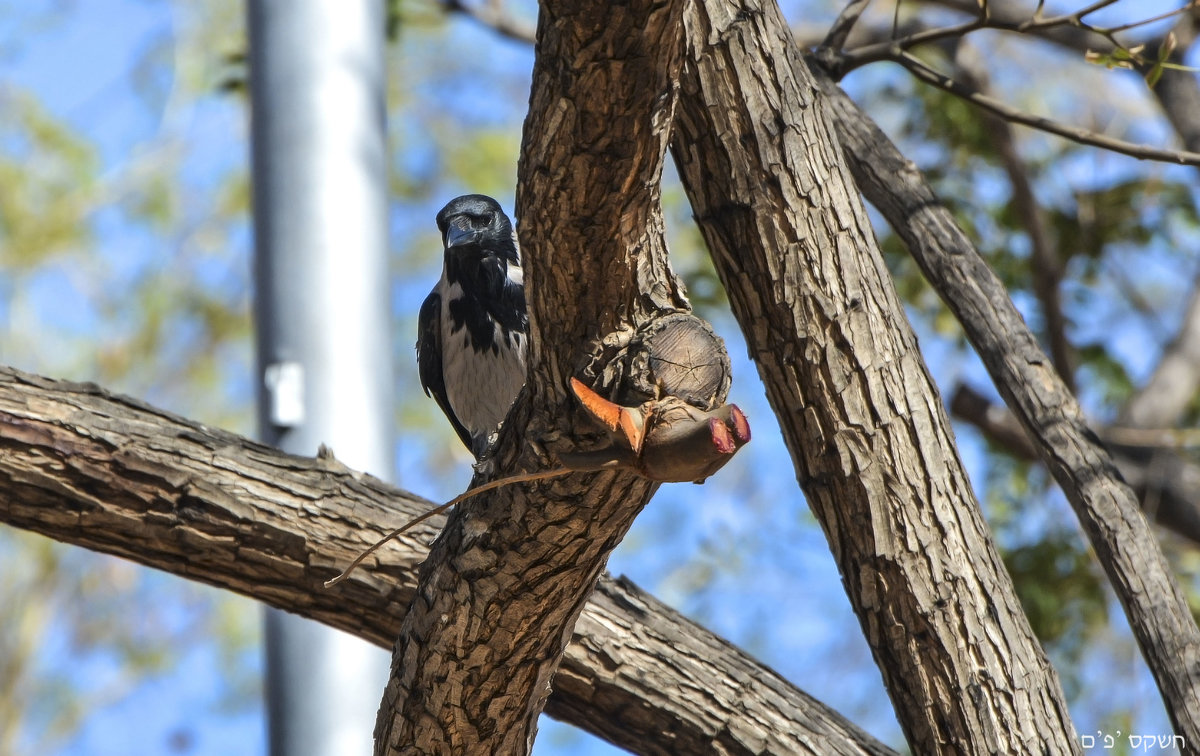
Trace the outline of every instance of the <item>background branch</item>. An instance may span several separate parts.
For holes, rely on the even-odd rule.
[[[814,51],[814,58],[837,81],[854,69],[874,62],[891,61],[904,67],[918,79],[964,99],[1002,119],[1093,146],[1138,158],[1200,166],[1200,85],[1189,71],[1165,69],[1151,87],[1182,139],[1186,150],[1168,150],[1135,144],[1058,122],[1050,118],[1028,114],[989,96],[977,88],[940,73],[908,52],[916,46],[961,41],[970,33],[985,29],[1029,35],[1053,41],[1084,55],[1110,56],[1116,51],[1133,49],[1118,43],[1115,33],[1149,21],[1140,22],[1109,30],[1088,25],[1081,19],[1109,2],[1093,4],[1075,12],[1047,18],[1031,17],[1027,10],[1011,4],[988,3],[984,12],[971,0],[928,0],[928,4],[946,7],[969,15],[972,20],[952,26],[931,26],[914,19],[906,22],[903,35],[898,36],[888,29],[875,28],[862,35],[856,47],[848,49],[829,43],[831,38],[845,44],[847,34],[828,38]],[[1171,33],[1176,44],[1165,62],[1178,67],[1196,35],[1197,8],[1192,4],[1176,11],[1182,15]],[[1132,66],[1145,76],[1156,67],[1162,40],[1156,40],[1132,58]]]
[[[1174,450],[1162,446],[1164,439],[1162,434],[1156,434],[1147,446],[1141,438],[1128,439],[1121,428],[1099,430],[1123,479],[1135,492],[1146,516],[1153,521],[1200,546],[1200,510],[1197,506],[1196,491],[1200,490],[1200,465],[1186,459]],[[1006,407],[992,403],[988,398],[966,385],[955,388],[950,404],[951,414],[975,427],[994,443],[1016,458],[1031,461],[1039,460],[1036,448],[1016,418]]]
[[[1152,88],[1164,113],[1179,135],[1186,149],[1194,153],[1200,153],[1200,83],[1192,72],[1167,69]],[[1073,25],[1042,26],[1024,30],[1029,34],[1053,42],[1082,56],[1090,51],[1110,56],[1117,49],[1111,39],[1088,27]],[[1185,54],[1195,42],[1197,31],[1197,20],[1200,10],[1194,6],[1188,11],[1183,13],[1170,31],[1175,37],[1175,47],[1168,60],[1173,63],[1181,63]],[[989,20],[997,28],[1016,28],[1029,17],[1015,4],[993,2],[988,5]],[[975,0],[926,0],[927,3],[953,9],[974,16],[979,12]],[[1163,39],[1148,41],[1143,57],[1152,61],[1158,59],[1158,49]],[[1138,66],[1139,73],[1146,74],[1147,66]]]
[[[1084,21],[1085,17],[1117,1],[1103,0],[1073,12],[1047,17],[1029,11],[1019,4],[987,2],[983,6],[970,0],[926,0],[926,4],[943,6],[963,13],[971,17],[970,21],[951,26],[932,26],[917,22],[900,35],[880,30],[872,36],[876,39],[861,42],[852,49],[840,49],[842,45],[825,45],[839,50],[840,67],[835,71],[838,78],[863,65],[893,58],[896,54],[923,45],[950,39],[963,39],[970,33],[981,30],[1001,31],[1050,39],[1072,46],[1082,53],[1100,48],[1107,54],[1117,49],[1129,51],[1138,46],[1123,45],[1115,35],[1179,14],[1186,16],[1195,5],[1194,1],[1182,7],[1120,26],[1104,27],[1095,26]],[[1154,60],[1155,55],[1145,55],[1143,59]]]
[[[838,17],[831,26],[820,46],[835,49],[840,49],[844,47],[847,39],[860,17],[869,4],[870,0],[851,0],[840,13]]]
[[[1173,339],[1167,344],[1149,379],[1132,395],[1121,409],[1117,424],[1142,428],[1164,428],[1178,425],[1185,412],[1200,390],[1200,276],[1194,280],[1189,303],[1184,313],[1181,324]]]
[[[1074,367],[1075,361],[1074,350],[1067,336],[1067,322],[1062,306],[1060,286],[1063,274],[1063,268],[1045,220],[1045,213],[1039,205],[1025,165],[1020,156],[1013,130],[1008,121],[986,111],[980,114],[987,132],[999,156],[1010,185],[1012,203],[1030,244],[1030,271],[1031,287],[1039,303],[1044,323],[1044,338],[1057,373],[1069,391],[1075,393]],[[970,47],[961,44],[956,59],[969,85],[986,96],[989,86],[986,68]]]
[[[1194,72],[1166,69],[1152,88],[1166,117],[1172,124],[1186,148],[1194,152],[1200,152],[1200,82]],[[1200,9],[1193,8],[1192,12],[1182,15],[1171,31],[1175,39],[1175,46],[1167,60],[1173,63],[1182,63],[1184,56],[1195,43],[1200,15]],[[1165,43],[1160,39],[1146,55],[1152,60],[1158,57],[1158,47]]]
[[[1189,742],[1200,742],[1200,631],[1159,547],[1142,516],[1134,492],[1122,482],[1109,455],[1083,420],[1081,408],[1053,371],[1000,282],[912,164],[827,76],[822,86],[833,105],[841,141],[860,187],[903,239],[925,275],[959,320],[1010,408],[1014,410],[1073,507],[1126,612],[1138,643],[1156,680],[1175,728]]]
[[[971,87],[933,69],[909,53],[899,52],[886,58],[902,66],[918,79],[963,99],[1003,119],[1060,136],[1073,141],[1141,159],[1200,166],[1200,153],[1182,150],[1169,150],[1132,143],[1061,123],[1045,117],[1027,114],[979,92]]]

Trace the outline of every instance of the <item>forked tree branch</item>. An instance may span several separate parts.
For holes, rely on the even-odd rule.
[[[597,449],[607,436],[566,389],[570,378],[578,378],[625,405],[637,405],[659,390],[677,399],[690,391],[719,406],[728,390],[728,359],[712,334],[704,365],[690,365],[669,382],[664,375],[685,366],[657,358],[651,345],[657,325],[675,316],[690,318],[687,300],[667,261],[659,192],[682,58],[682,0],[627,2],[547,0],[541,2],[529,110],[524,129],[516,195],[530,324],[528,379],[483,467],[490,478],[554,468],[559,454]],[[525,753],[531,749],[540,713],[570,633],[609,556],[657,487],[653,481],[627,471],[567,475],[542,485],[500,488],[456,506],[421,569],[418,590],[394,646],[391,675],[376,723],[376,753]],[[702,387],[709,367],[725,374],[712,385]]]

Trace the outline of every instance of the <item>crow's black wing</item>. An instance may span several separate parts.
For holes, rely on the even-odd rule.
[[[441,320],[441,296],[434,290],[425,300],[419,312],[417,351],[417,357],[420,382],[426,395],[433,397],[448,419],[456,432],[468,449],[473,449],[471,435],[454,414],[447,397],[442,367]]]

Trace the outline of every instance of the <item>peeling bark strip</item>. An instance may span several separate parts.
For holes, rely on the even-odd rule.
[[[1125,610],[1132,629],[1158,685],[1175,728],[1193,749],[1200,743],[1200,630],[1131,489],[1124,483],[1099,439],[1087,426],[1077,401],[1063,385],[1010,299],[1004,287],[915,168],[830,80],[822,82],[837,113],[842,139],[863,190],[905,242],[926,277],[957,317],[1009,407],[1014,411],[1074,509]]]
[[[0,522],[240,593],[276,607],[329,624],[386,648],[392,644],[415,590],[415,569],[443,520],[422,525],[382,551],[332,591],[320,587],[356,553],[393,524],[427,510],[434,504],[348,469],[335,460],[296,457],[104,391],[93,385],[55,381],[0,368]],[[730,645],[625,582],[602,578],[579,622],[555,681],[547,712],[635,753],[893,754],[840,715],[801,692]],[[706,690],[707,697],[679,696],[682,690]]]
[[[732,3],[704,0],[689,7],[686,17],[688,44],[673,151],[695,213],[760,372],[811,507],[823,527],[910,744],[915,753],[1078,753],[1079,749],[1056,676],[1032,634],[961,467],[950,427],[882,260],[843,159],[824,104],[777,7],[771,2]]]

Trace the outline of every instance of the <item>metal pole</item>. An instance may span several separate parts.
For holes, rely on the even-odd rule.
[[[387,478],[391,476],[393,414],[387,240],[383,0],[248,0],[254,213],[259,427],[262,440],[294,453],[313,456],[323,442],[347,465]],[[270,753],[276,756],[340,756],[370,752],[375,713],[388,675],[388,654],[348,635],[281,611],[266,611],[268,725]]]

